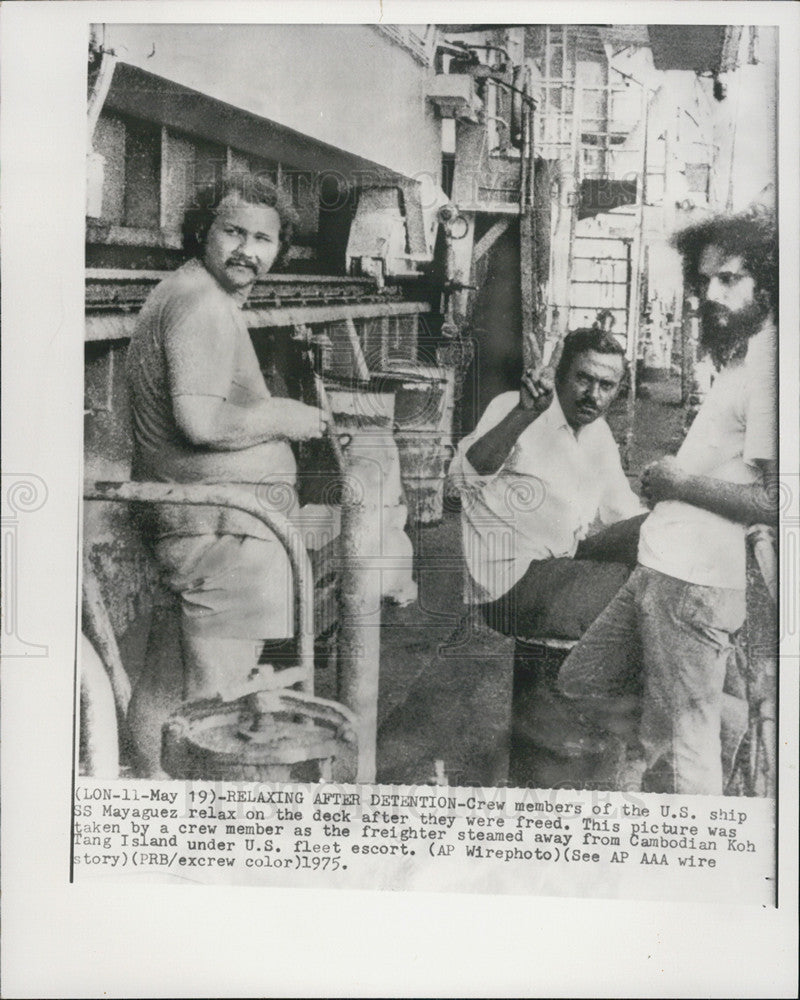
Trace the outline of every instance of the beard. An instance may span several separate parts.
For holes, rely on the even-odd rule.
[[[701,325],[699,343],[702,354],[708,354],[718,370],[732,361],[744,356],[750,338],[758,332],[769,311],[769,305],[757,296],[752,302],[738,310],[732,311],[714,303],[704,302],[700,309]]]

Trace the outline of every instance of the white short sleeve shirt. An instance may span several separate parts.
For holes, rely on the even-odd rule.
[[[769,322],[750,340],[745,357],[729,365],[718,374],[677,455],[677,461],[686,472],[740,484],[757,483],[761,473],[755,463],[759,460],[774,460],[777,454],[776,331]],[[662,573],[697,585],[741,589],[745,588],[745,563],[744,526],[712,512],[678,501],[658,503],[640,530],[639,563]]]
[[[462,499],[462,545],[472,584],[466,598],[475,604],[500,598],[522,577],[533,560],[573,556],[579,542],[597,525],[608,525],[643,512],[644,508],[630,487],[622,468],[618,449],[605,419],[599,418],[575,432],[567,423],[556,394],[550,407],[526,428],[497,472],[488,476],[480,476],[465,457],[472,444],[495,426],[519,403],[519,392],[507,392],[493,399],[473,432],[461,441],[450,467],[450,477]]]

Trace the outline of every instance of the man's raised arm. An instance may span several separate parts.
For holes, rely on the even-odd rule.
[[[467,460],[479,475],[492,475],[502,466],[522,432],[543,412],[548,408],[553,398],[554,378],[552,370],[546,367],[536,370],[526,370],[522,378],[519,403],[495,426],[473,443],[466,454]]]

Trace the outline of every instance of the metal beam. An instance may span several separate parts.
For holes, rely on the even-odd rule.
[[[250,329],[304,325],[393,316],[413,315],[430,312],[430,304],[415,302],[395,302],[317,306],[275,307],[260,309],[245,309],[242,313]],[[87,315],[86,320],[86,340],[91,342],[126,339],[130,337],[136,321],[136,315],[119,313],[111,314],[105,313],[101,315]]]
[[[526,368],[538,368],[542,362],[542,351],[534,329],[535,314],[533,284],[533,237],[532,214],[531,209],[526,209],[521,216],[520,225],[520,281],[521,303],[521,321],[523,356],[523,363]]]
[[[369,368],[364,355],[356,328],[352,316],[348,313],[345,321],[348,340],[353,355],[354,371],[356,377],[363,381],[367,381],[370,375]]]
[[[473,252],[473,265],[484,256],[497,240],[506,230],[510,224],[511,218],[507,216],[499,219],[489,228],[475,245]]]

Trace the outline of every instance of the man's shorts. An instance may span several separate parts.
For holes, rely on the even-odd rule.
[[[281,639],[293,636],[294,607],[291,565],[283,546],[277,541],[237,535],[168,536],[155,542],[153,552],[165,586],[180,597],[183,629],[199,638],[230,638]]]

